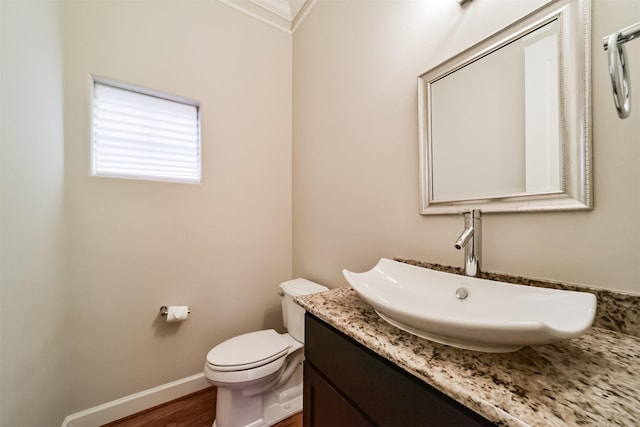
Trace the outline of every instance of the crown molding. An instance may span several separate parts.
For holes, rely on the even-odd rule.
[[[220,2],[236,10],[246,14],[265,23],[290,34],[292,34],[316,2],[318,0],[217,0]]]

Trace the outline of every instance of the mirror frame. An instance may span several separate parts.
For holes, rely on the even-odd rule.
[[[418,84],[420,203],[420,214],[457,214],[479,208],[483,212],[519,212],[585,210],[593,208],[592,194],[591,135],[591,11],[590,0],[553,0],[418,77]],[[559,23],[559,97],[561,164],[561,190],[556,192],[529,194],[506,194],[493,197],[439,202],[433,200],[432,171],[430,160],[432,156],[431,85],[438,80],[508,44],[518,38],[554,20]]]

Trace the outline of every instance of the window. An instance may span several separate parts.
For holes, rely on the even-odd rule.
[[[92,175],[100,176],[197,183],[201,178],[199,105],[195,102],[126,85],[98,80],[94,80],[92,128]]]

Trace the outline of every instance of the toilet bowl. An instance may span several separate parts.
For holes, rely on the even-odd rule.
[[[302,410],[302,363],[304,359],[304,309],[293,302],[294,297],[328,290],[327,288],[305,279],[295,279],[280,284],[283,322],[288,332],[281,334],[272,329],[252,332],[233,337],[216,346],[207,353],[204,369],[204,375],[211,384],[217,386],[216,413],[215,427],[263,427],[270,426]]]

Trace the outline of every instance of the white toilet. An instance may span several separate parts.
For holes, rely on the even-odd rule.
[[[234,337],[214,347],[207,355],[203,373],[208,381],[217,387],[216,419],[213,427],[263,427],[270,426],[302,410],[302,363],[304,359],[304,309],[293,302],[294,297],[325,291],[329,289],[306,279],[295,279],[280,284],[283,322],[289,333],[281,334],[272,329],[252,332]]]

